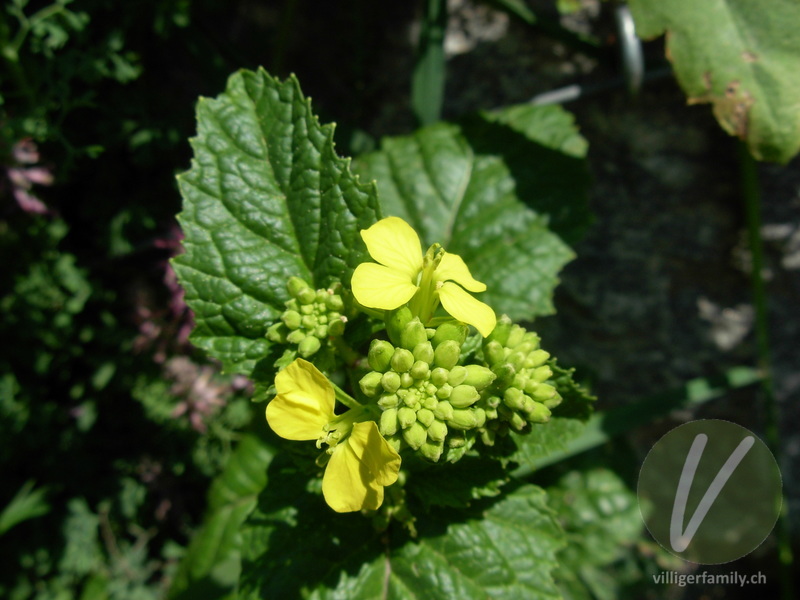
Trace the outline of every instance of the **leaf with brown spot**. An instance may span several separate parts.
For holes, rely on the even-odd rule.
[[[767,4],[756,0],[629,0],[639,35],[645,39],[666,34],[666,56],[673,63],[677,79],[689,98],[689,104],[710,103],[715,116],[724,130],[746,141],[751,152],[758,159],[785,163],[800,151],[800,70],[797,66],[800,55],[800,37],[796,35],[800,20],[800,3],[795,0],[773,0]]]

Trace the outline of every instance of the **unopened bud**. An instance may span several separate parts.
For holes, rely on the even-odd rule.
[[[325,305],[328,311],[341,313],[344,309],[344,303],[341,296],[337,294],[327,294],[325,300]]]
[[[434,358],[434,351],[432,346],[430,342],[426,341],[414,347],[413,352],[414,358],[417,360],[422,361],[428,364],[432,363]]]
[[[460,347],[459,343],[453,340],[445,340],[436,346],[434,354],[434,363],[438,366],[449,370],[453,368],[457,363],[460,357]]]
[[[297,297],[298,301],[303,305],[310,305],[315,302],[316,298],[316,291],[310,288],[311,287],[306,287],[298,292]]]
[[[449,321],[442,324],[437,328],[431,341],[435,347],[447,340],[455,341],[460,346],[466,340],[468,329],[465,325],[453,321]]]
[[[401,334],[413,317],[409,308],[405,305],[388,313],[386,317],[386,326],[387,332],[392,343],[396,346],[401,346]]]
[[[509,348],[515,348],[522,342],[524,337],[527,332],[526,330],[518,325],[513,325],[511,329],[506,342],[504,345]]]
[[[399,402],[399,398],[394,394],[383,394],[377,402],[378,406],[385,410],[390,408],[394,408],[398,406]]]
[[[476,421],[476,427],[481,427],[485,424],[487,416],[486,412],[482,408],[478,407],[473,409],[473,413],[475,417]]]
[[[287,289],[289,293],[293,298],[297,298],[301,291],[307,289],[310,287],[308,283],[299,277],[294,276],[290,277],[287,283]]]
[[[385,372],[389,369],[392,356],[394,352],[394,348],[389,342],[381,340],[373,340],[368,351],[368,364],[373,371]]]
[[[453,411],[453,415],[448,421],[448,425],[457,429],[466,430],[475,428],[477,422],[472,410],[466,409],[458,409]]]
[[[473,386],[478,391],[482,390],[492,383],[495,380],[496,376],[490,369],[479,365],[469,365],[465,367],[466,372],[466,376],[463,383]]]
[[[538,402],[534,402],[534,408],[531,412],[527,413],[528,421],[536,423],[544,423],[550,421],[551,412],[545,405]]]
[[[275,343],[285,343],[285,333],[286,326],[282,323],[275,323],[268,328],[266,336],[269,340]]]
[[[421,360],[417,360],[414,364],[411,369],[411,376],[416,380],[427,380],[430,373],[430,369],[428,363]]]
[[[467,370],[464,366],[457,365],[450,369],[448,379],[448,383],[452,386],[457,386],[463,383],[467,376]]]
[[[408,350],[404,348],[396,348],[391,359],[391,368],[398,373],[404,373],[410,370],[414,362],[413,354]]]
[[[417,411],[417,421],[421,422],[426,428],[429,427],[434,420],[434,413],[428,409],[422,408]]]
[[[536,400],[540,402],[552,398],[556,393],[555,388],[546,384],[538,385],[537,387],[532,396]]]
[[[446,421],[451,419],[453,415],[453,408],[449,401],[440,401],[437,405],[433,411],[437,419],[441,420]]]
[[[321,344],[320,340],[316,337],[312,336],[307,336],[298,344],[298,353],[302,358],[307,358],[319,351]]]
[[[503,403],[510,408],[516,410],[522,410],[524,406],[524,393],[520,389],[511,387],[504,391]]]
[[[401,387],[406,388],[412,387],[414,383],[414,377],[408,372],[402,373],[400,381],[401,381]]]
[[[492,370],[497,377],[495,382],[501,389],[510,386],[516,376],[517,371],[510,363],[504,362],[493,365]]]
[[[381,384],[382,377],[381,373],[373,371],[374,372],[367,373],[359,382],[359,386],[364,394],[369,397],[373,397],[383,390]]]
[[[302,317],[298,312],[291,310],[287,310],[281,315],[281,319],[288,329],[293,330],[298,329],[301,325],[302,321]]]
[[[394,435],[397,431],[398,424],[397,409],[392,408],[384,411],[381,415],[379,428],[382,435],[386,437]]]
[[[412,350],[418,345],[427,341],[427,337],[425,332],[425,328],[418,318],[413,318],[400,333],[401,341],[400,345],[404,348]]]
[[[400,376],[396,373],[392,371],[383,374],[381,380],[381,384],[383,388],[387,393],[392,394],[400,388],[401,382]]]
[[[542,401],[542,404],[551,410],[560,405],[563,399],[561,395],[557,391],[552,397]]]
[[[306,333],[299,329],[290,332],[287,336],[287,342],[294,344],[298,344],[302,342],[306,337]]]
[[[539,349],[529,354],[530,368],[538,367],[542,365],[550,358],[550,354],[544,350]]]
[[[328,335],[332,337],[339,337],[344,334],[346,317],[339,317],[334,319],[330,320],[328,327]]]
[[[403,437],[410,447],[417,451],[427,440],[427,432],[425,427],[420,423],[415,421],[411,426],[403,430]]]
[[[420,448],[419,451],[424,457],[433,462],[437,462],[443,452],[444,448],[441,442],[426,441]]]
[[[435,419],[428,427],[427,433],[428,439],[436,442],[440,442],[444,441],[447,435],[448,431],[446,424],[441,420]]]
[[[397,419],[401,427],[405,429],[409,427],[416,422],[416,412],[411,408],[405,406],[397,409]]]
[[[523,430],[527,425],[527,421],[517,412],[513,412],[510,417],[509,422],[510,426],[516,430],[519,431]]]
[[[448,383],[444,383],[436,392],[436,397],[442,400],[448,399],[452,392],[453,388]]]
[[[430,380],[435,386],[440,387],[446,384],[448,380],[449,376],[449,370],[439,367],[432,369],[430,376]]]
[[[481,397],[473,386],[463,384],[454,387],[450,395],[449,400],[452,406],[457,409],[469,407],[473,404]]]
[[[321,339],[325,339],[328,335],[328,329],[327,325],[321,324],[314,328],[314,337]]]
[[[301,319],[301,324],[306,330],[310,330],[316,327],[318,323],[317,317],[314,315],[304,315]]]
[[[488,364],[493,365],[504,362],[505,358],[505,353],[504,348],[498,341],[491,341],[484,346],[484,354]]]
[[[488,342],[496,341],[501,347],[506,345],[507,340],[513,324],[510,318],[504,314],[498,318],[495,328],[487,338]]]

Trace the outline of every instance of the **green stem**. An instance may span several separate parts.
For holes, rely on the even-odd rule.
[[[763,277],[764,264],[761,231],[761,201],[757,165],[744,143],[739,143],[739,156],[749,243],[752,257],[751,283],[755,308],[755,325],[758,367],[762,372],[761,386],[765,410],[765,434],[767,442],[780,465],[782,464],[777,402],[774,393],[768,325],[767,295]],[[788,502],[784,495],[781,514],[776,525],[776,531],[780,568],[782,599],[789,600],[795,597],[793,588],[792,567],[793,559],[788,527]]]
[[[445,62],[444,43],[448,17],[446,0],[424,0],[424,14],[421,25],[417,58],[412,75],[411,90],[411,104],[416,117],[422,126],[440,120],[444,95],[445,79]]]
[[[335,399],[341,403],[349,408],[353,409],[364,408],[360,403],[345,392],[341,388],[331,381],[329,380],[334,389],[335,395]]]

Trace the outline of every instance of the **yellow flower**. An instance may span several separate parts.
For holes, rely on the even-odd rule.
[[[351,512],[365,509],[376,510],[383,502],[384,486],[393,484],[398,478],[401,458],[381,435],[374,421],[354,422],[366,414],[354,408],[339,416],[334,415],[335,393],[332,385],[314,365],[302,359],[297,359],[276,375],[275,384],[278,394],[267,406],[266,417],[271,428],[281,437],[292,440],[316,440],[319,448],[324,442],[329,445],[330,458],[323,479],[323,494],[327,503],[337,512]]]
[[[487,286],[473,278],[467,266],[458,255],[445,252],[438,244],[434,244],[423,257],[419,236],[405,221],[396,217],[388,217],[361,231],[361,235],[371,256],[377,263],[362,263],[356,268],[351,281],[353,294],[358,302],[365,307],[387,310],[395,309],[409,302],[412,312],[427,324],[440,301],[448,313],[458,320],[474,326],[485,338],[495,327],[496,317],[492,308],[474,298],[464,289],[474,292],[484,292]]]

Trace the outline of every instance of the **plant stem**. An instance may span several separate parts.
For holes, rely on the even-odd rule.
[[[780,467],[782,453],[778,423],[778,411],[772,374],[767,309],[767,296],[763,276],[764,261],[761,233],[761,201],[757,165],[744,143],[739,143],[739,156],[749,244],[752,257],[751,280],[755,311],[755,326],[758,368],[762,371],[761,387],[765,411],[765,432],[766,440]],[[784,494],[781,514],[778,519],[776,527],[781,583],[781,595],[784,600],[795,598],[793,587],[792,568],[793,558],[788,527],[788,502]]]

